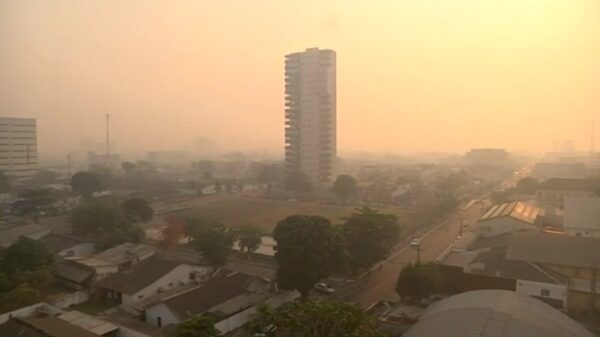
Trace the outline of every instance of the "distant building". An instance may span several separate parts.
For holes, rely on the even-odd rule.
[[[183,164],[189,160],[189,154],[184,151],[150,151],[152,152],[147,152],[146,156],[146,160],[151,163],[157,165],[164,165]]]
[[[570,197],[590,196],[600,191],[600,179],[577,179],[553,178],[543,182],[536,188],[536,197],[539,202],[557,207],[564,208],[565,198]]]
[[[474,167],[484,167],[501,168],[510,166],[510,157],[508,152],[504,149],[486,148],[480,149],[472,149],[467,153],[465,155],[465,161],[466,165]]]
[[[286,55],[285,62],[285,153],[286,169],[288,173],[300,172],[306,175],[311,182],[316,185],[331,182],[333,166],[336,155],[336,55],[334,50],[320,50],[316,48],[312,48],[305,51]]]
[[[588,174],[588,170],[587,166],[583,163],[569,163],[557,162],[555,163],[536,163],[532,172],[531,177],[536,179],[542,181],[553,178],[585,178]]]
[[[456,337],[476,337],[480,336],[493,337],[518,336],[571,337],[591,337],[595,335],[587,330],[583,326],[559,311],[535,299],[514,292],[503,290],[476,290],[452,296],[431,305],[420,318],[418,322],[407,331],[402,337],[429,337],[433,336]]]
[[[480,218],[478,222],[471,227],[472,231],[483,237],[489,237],[516,231],[539,231],[539,227],[535,224],[541,209],[529,204],[522,202],[513,202],[511,203],[499,204],[492,207]]]
[[[89,167],[97,166],[111,168],[117,168],[121,162],[121,158],[119,154],[109,154],[108,157],[105,153],[101,154],[93,151],[87,152],[87,158]]]
[[[37,172],[37,136],[36,119],[28,118],[14,118],[0,117],[0,171],[12,177],[18,182],[26,181],[33,178]]]

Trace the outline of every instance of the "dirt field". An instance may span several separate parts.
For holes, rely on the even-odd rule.
[[[201,200],[195,205],[192,210],[184,212],[184,214],[197,214],[202,216],[220,221],[229,226],[233,227],[248,224],[254,225],[270,233],[279,221],[290,215],[298,214],[309,215],[319,215],[327,217],[334,223],[338,223],[342,217],[347,216],[354,212],[354,207],[350,206],[320,205],[322,204],[295,202],[253,198],[235,197],[221,199]],[[402,210],[396,209],[386,209],[381,211],[393,213],[402,216]]]

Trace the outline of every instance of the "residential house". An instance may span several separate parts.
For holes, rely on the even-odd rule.
[[[442,275],[442,285],[445,291],[454,293],[480,289],[503,289],[513,291],[539,299],[557,308],[562,309],[566,308],[567,302],[567,277],[559,273],[530,262],[507,259],[508,242],[514,233],[508,233],[487,238],[480,238],[470,245],[469,250],[459,251],[451,251],[444,258],[440,259],[438,267]]]
[[[565,206],[563,219],[563,229],[568,235],[577,236],[600,238],[600,197],[590,196],[583,196],[581,197],[567,197],[565,200]]]
[[[565,199],[568,197],[576,197],[589,196],[594,194],[600,190],[600,179],[586,179],[564,178],[553,178],[540,183],[536,190],[536,197],[539,202],[562,208],[565,206]]]
[[[581,325],[564,314],[540,301],[518,293],[504,290],[479,290],[467,292],[452,296],[430,305],[420,317],[419,321],[408,330],[402,337],[429,337],[433,336],[456,337],[477,337],[481,336],[492,337],[519,336],[570,337],[591,337],[595,336]]]
[[[567,311],[572,312],[590,312],[593,308],[600,309],[600,297],[597,291],[600,287],[598,279],[600,275],[600,239],[595,238],[535,233],[516,233],[510,237],[506,258],[511,260],[522,261],[534,264],[552,272],[563,275],[567,278],[567,299]]]
[[[157,257],[151,257],[133,266],[131,269],[118,272],[108,276],[100,281],[98,285],[100,289],[107,297],[115,300],[120,303],[123,307],[130,309],[134,304],[144,300],[158,293],[166,291],[186,284],[195,281],[196,279],[200,280],[209,273],[208,267],[195,266],[187,264],[182,264],[178,262]]]
[[[540,208],[524,202],[512,202],[502,204],[494,205],[481,217],[477,223],[471,226],[471,230],[480,236],[487,237],[518,231],[539,231],[536,221],[538,215],[543,212]]]
[[[61,282],[67,286],[77,290],[86,289],[92,286],[95,280],[96,270],[94,267],[87,265],[78,263],[74,261],[65,260],[58,263],[54,276]]]
[[[7,248],[17,241],[20,237],[25,237],[36,240],[41,238],[51,233],[51,228],[46,225],[37,224],[33,223],[14,223],[12,224],[2,224],[0,227],[0,248]]]
[[[105,337],[115,337],[120,336],[119,331],[119,327],[109,322],[83,313],[78,311],[71,311],[60,314],[56,317],[71,324],[77,326],[97,335]]]
[[[21,336],[24,337],[98,337],[102,335],[100,335],[90,332],[76,325],[70,323],[59,318],[51,316],[46,316],[42,317],[13,318],[0,326],[0,336],[13,337]]]
[[[95,253],[95,243],[70,236],[52,233],[39,239],[38,241],[43,243],[59,256],[62,257],[88,257]]]
[[[277,307],[298,297],[298,293],[290,292],[271,293],[273,285],[270,280],[251,276],[226,270],[222,270],[197,288],[165,298],[158,302],[147,306],[144,311],[144,318],[148,323],[158,327],[163,327],[182,322],[192,315],[201,314],[206,314],[214,317],[216,322],[215,327],[222,333],[227,333],[240,327],[251,319],[259,304],[266,303],[273,307]]]
[[[109,249],[92,256],[81,258],[75,257],[67,259],[78,264],[93,268],[95,271],[95,279],[100,280],[109,275],[120,271],[130,269],[136,264],[148,258],[152,257],[155,253],[155,248],[151,246],[143,244],[125,243]]]

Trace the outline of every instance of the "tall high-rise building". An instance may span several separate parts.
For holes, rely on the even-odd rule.
[[[287,173],[302,172],[314,184],[323,184],[331,181],[333,166],[336,155],[336,53],[332,50],[321,50],[317,48],[310,48],[305,51],[286,55],[285,62],[285,157]]]
[[[37,140],[36,119],[28,118],[14,118],[0,117],[0,171],[16,180],[18,183],[32,178],[36,175],[37,169]]]

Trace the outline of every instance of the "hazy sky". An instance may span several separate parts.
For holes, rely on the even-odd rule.
[[[222,148],[283,151],[283,55],[310,47],[332,48],[338,52],[338,140],[340,152],[359,150],[406,152],[441,150],[462,151],[473,146],[491,146],[550,151],[553,140],[572,139],[581,150],[589,149],[590,120],[596,119],[600,126],[600,0],[341,0],[335,1],[313,0],[126,0],[0,0],[0,115],[38,117],[40,150],[47,153],[76,148],[82,135],[103,139],[104,113],[111,113],[114,139],[121,149],[169,149],[190,143],[198,136],[215,138]]]

